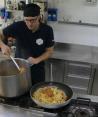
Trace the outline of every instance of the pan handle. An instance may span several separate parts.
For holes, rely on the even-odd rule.
[[[20,58],[14,58],[17,59],[15,60],[20,59],[26,62],[27,62],[30,67],[34,65],[32,64],[30,64],[28,60]]]

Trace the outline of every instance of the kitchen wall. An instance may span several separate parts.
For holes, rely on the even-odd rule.
[[[4,0],[0,0],[0,8],[4,7]]]
[[[94,46],[98,46],[98,0],[47,0],[48,2],[48,7],[51,8],[57,8],[58,10],[58,14],[57,21],[48,22],[48,24],[52,26],[54,30],[55,41],[58,42],[69,43],[85,45]],[[80,25],[79,24],[84,23],[93,24],[96,26]],[[23,15],[18,15],[20,12],[16,15],[16,11],[15,13],[16,19],[22,19],[17,17],[19,17]],[[4,5],[4,0],[0,0],[0,6]],[[74,22],[78,24],[71,24],[70,24],[70,22]],[[67,23],[61,23],[58,21],[65,22],[69,22]],[[86,1],[94,1],[90,3]]]
[[[56,22],[48,22],[50,26],[51,25],[53,27],[55,36],[55,41],[59,42],[70,43],[85,45],[96,46],[98,46],[98,0],[91,0],[92,1],[91,3],[86,1],[91,1],[89,0],[53,0],[48,0],[48,7],[53,8],[57,8],[58,10],[58,21]],[[67,24],[65,23],[60,23],[59,21],[65,22],[69,22]],[[75,24],[70,24],[70,22],[72,22]],[[86,24],[88,25],[82,25],[82,23]],[[93,25],[94,26],[89,26],[89,25]]]
[[[54,23],[50,23],[48,24],[52,26],[54,30],[54,35],[56,43],[57,42],[69,43],[78,44],[85,45],[94,46],[98,46],[98,27],[83,26],[68,24],[62,24]]]

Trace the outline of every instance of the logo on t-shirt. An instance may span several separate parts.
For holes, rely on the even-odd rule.
[[[36,44],[38,45],[42,45],[43,44],[43,40],[40,38],[36,40]]]

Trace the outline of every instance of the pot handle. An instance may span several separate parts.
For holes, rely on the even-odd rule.
[[[30,67],[34,65],[30,63],[29,62],[28,60],[24,60],[30,65]]]
[[[23,60],[29,64],[31,68],[31,66],[34,64],[30,64],[28,60],[26,59],[19,58],[15,58],[15,59],[19,59]]]

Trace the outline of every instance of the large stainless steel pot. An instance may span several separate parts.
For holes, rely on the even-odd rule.
[[[19,72],[16,67],[12,60],[9,59],[1,61],[0,64],[0,96],[3,97],[16,97],[22,95],[28,91],[31,87],[32,86],[31,83],[31,76],[30,69],[30,65],[26,60],[18,58],[15,58],[15,59],[19,66],[24,68],[25,70],[24,72],[20,73]]]
[[[56,82],[42,82],[37,84],[36,84],[33,86],[32,87],[30,91],[30,95],[32,100],[37,104],[42,107],[50,109],[55,109],[65,106],[71,101],[73,94],[73,92],[71,88],[65,84],[60,83]],[[39,89],[40,88],[47,87],[48,86],[55,86],[59,88],[60,89],[65,92],[65,93],[68,97],[68,98],[64,103],[58,104],[52,104],[48,105],[50,104],[45,104],[41,103],[32,97],[35,91]]]

